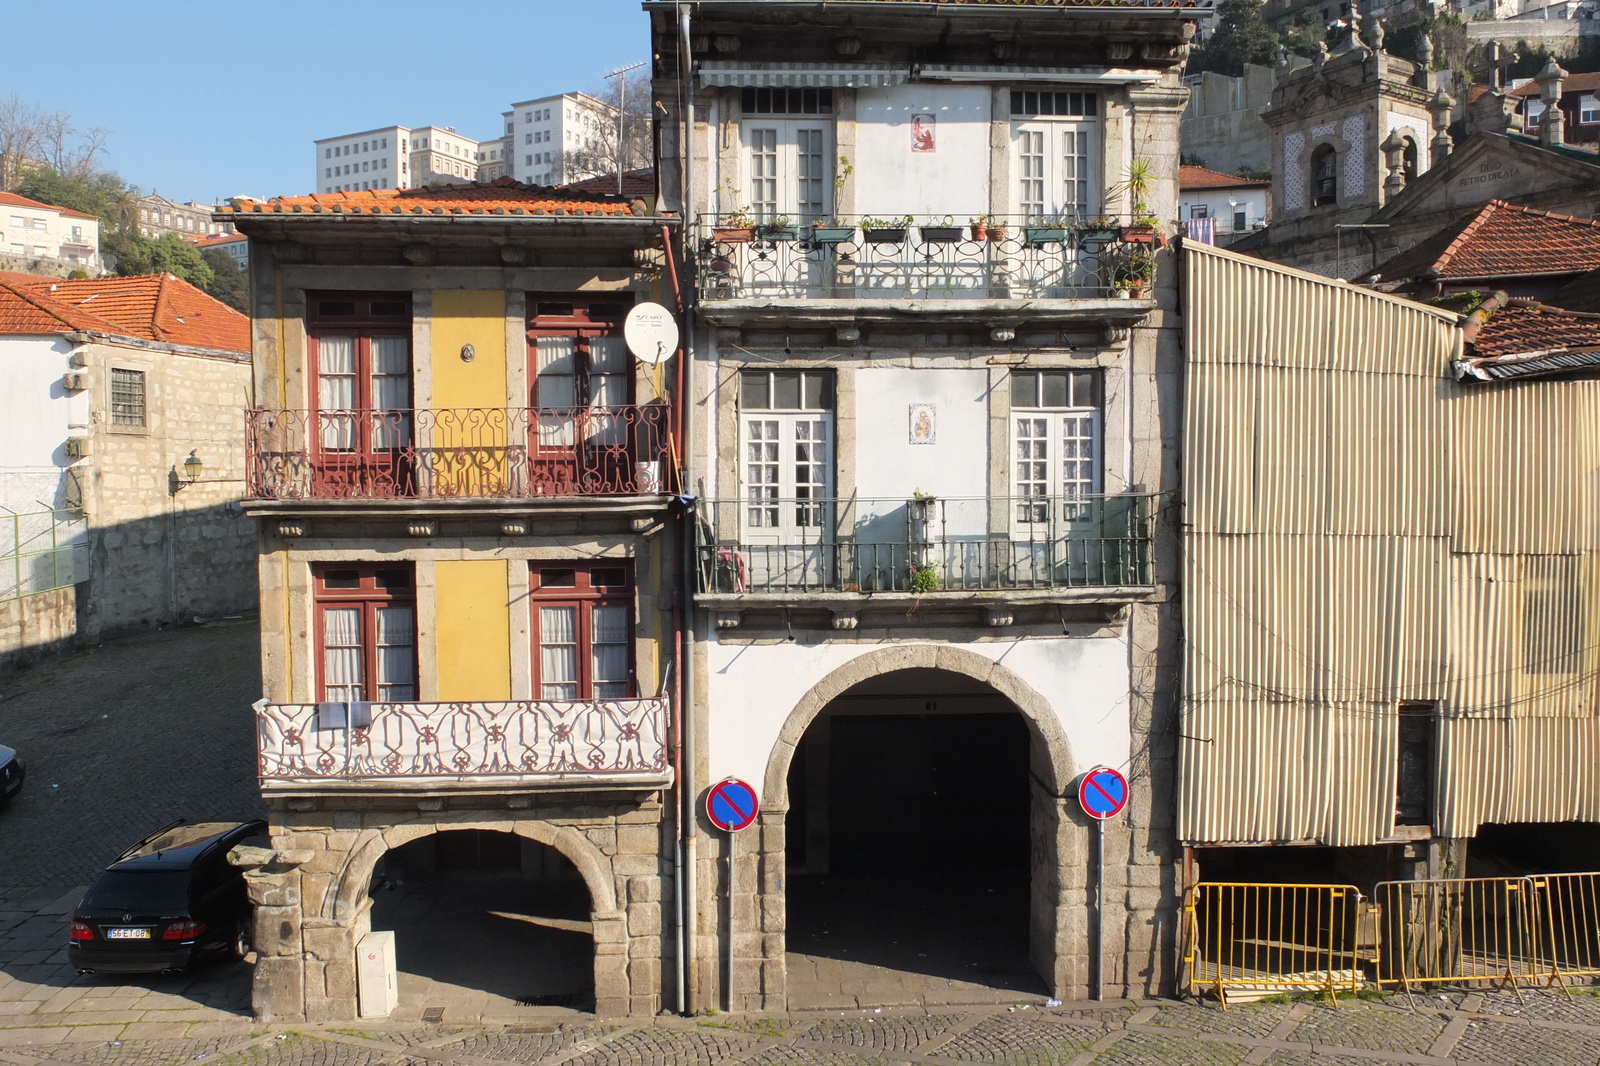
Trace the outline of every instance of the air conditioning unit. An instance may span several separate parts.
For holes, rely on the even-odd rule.
[[[84,436],[68,437],[65,443],[64,450],[69,457],[77,459],[88,457],[92,452],[91,438]]]
[[[87,373],[80,371],[72,371],[64,374],[62,378],[62,386],[68,392],[86,390],[89,386]]]

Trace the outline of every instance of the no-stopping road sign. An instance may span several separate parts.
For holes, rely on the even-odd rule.
[[[1078,796],[1083,810],[1091,817],[1103,821],[1114,817],[1124,809],[1129,797],[1129,788],[1126,780],[1120,772],[1108,767],[1097,767],[1084,775],[1079,781]]]
[[[716,828],[729,832],[736,832],[747,827],[753,823],[759,811],[759,802],[755,791],[751,785],[739,779],[730,777],[713,786],[707,793],[706,808],[708,818]]]

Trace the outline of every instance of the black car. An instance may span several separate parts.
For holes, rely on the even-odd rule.
[[[25,776],[25,769],[15,749],[0,745],[0,804],[7,802],[21,790]]]
[[[106,869],[88,889],[74,914],[69,936],[69,961],[80,972],[179,972],[206,958],[241,958],[249,951],[252,914],[241,870],[227,863],[227,852],[239,843],[266,833],[265,821],[172,823],[134,845]]]

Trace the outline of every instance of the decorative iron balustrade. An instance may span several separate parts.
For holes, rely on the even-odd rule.
[[[957,226],[950,219],[888,222],[855,216],[825,219],[828,225],[791,225],[739,215],[702,215],[696,248],[699,297],[706,301],[776,297],[792,299],[1096,299],[1141,295],[1153,278],[1155,229],[1126,219],[1054,220],[1020,216],[992,218],[985,223]]]
[[[518,409],[473,408],[322,411],[259,409],[247,411],[247,497],[257,499],[343,499],[545,497],[653,494],[669,492],[669,408],[663,404],[633,406]]]
[[[879,499],[738,498],[700,501],[697,525],[698,585],[701,593],[884,592],[938,593],[942,591],[1135,587],[1152,585],[1152,544],[1158,495],[1124,494],[1087,497],[1019,497]]]
[[[588,702],[409,703],[257,705],[259,773],[265,787],[275,782],[398,781],[422,778],[525,777],[547,775],[631,774],[656,778],[668,772],[668,711],[666,698]]]

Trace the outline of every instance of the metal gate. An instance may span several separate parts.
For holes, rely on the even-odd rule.
[[[1188,986],[1192,996],[1211,990],[1225,1005],[1230,991],[1259,994],[1303,990],[1353,993],[1365,983],[1363,964],[1375,961],[1375,923],[1368,918],[1369,907],[1358,889],[1348,885],[1302,884],[1201,883],[1190,888],[1184,902],[1189,936],[1187,956]]]

